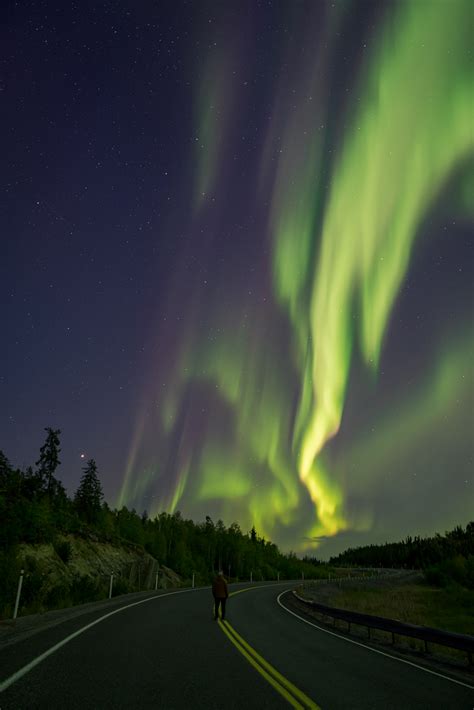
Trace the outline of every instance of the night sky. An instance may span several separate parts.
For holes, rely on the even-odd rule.
[[[474,198],[473,63],[474,5],[468,0],[413,0],[406,2],[219,0],[30,2],[4,2],[0,32],[0,179],[1,291],[0,447],[15,466],[35,464],[46,426],[61,428],[62,462],[58,475],[71,495],[78,485],[85,459],[95,458],[108,504],[155,512],[180,510],[186,518],[238,521],[245,532],[252,526],[283,548],[327,557],[350,546],[442,531],[471,520],[474,509],[473,450],[474,415],[473,242]]]

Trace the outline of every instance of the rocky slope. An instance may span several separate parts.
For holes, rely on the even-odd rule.
[[[181,578],[172,570],[159,564],[157,560],[139,546],[123,541],[114,543],[101,541],[92,534],[81,537],[70,535],[61,536],[54,544],[27,545],[23,544],[19,546],[17,560],[25,571],[20,609],[21,614],[62,607],[103,598],[108,595],[111,574],[113,573],[113,595],[127,593],[127,592],[153,590],[157,582],[158,589],[180,586]]]

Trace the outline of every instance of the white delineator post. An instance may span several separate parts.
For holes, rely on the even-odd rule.
[[[280,579],[280,574],[278,570],[277,575],[277,581],[281,580]]]
[[[250,577],[250,581],[252,584],[253,580],[253,573],[251,570]]]
[[[192,587],[194,590],[195,586],[195,573],[193,573],[192,576]]]
[[[21,593],[23,581],[24,571],[22,568],[20,571],[20,575],[18,585],[16,598],[14,610],[13,619],[16,619],[18,611],[19,604]]]
[[[157,591],[158,585],[158,572],[156,572],[155,579],[155,591]]]
[[[109,600],[112,596],[113,582],[114,573],[112,572],[110,576],[109,596]]]

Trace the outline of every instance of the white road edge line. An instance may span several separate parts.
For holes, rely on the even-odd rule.
[[[308,620],[292,611],[283,605],[279,598],[288,593],[288,590],[278,594],[277,601],[281,608],[307,624],[323,632],[336,637],[342,640],[362,647],[375,653],[388,657],[395,661],[401,662],[419,669],[425,672],[442,678],[449,681],[465,687],[474,691],[474,687],[468,684],[419,665],[415,663],[392,655],[364,644],[364,643],[353,640],[324,628]]]
[[[97,624],[106,619],[131,607],[172,595],[197,591],[194,589],[186,589],[162,594],[158,594],[143,600],[129,604],[106,614],[102,616],[71,634],[35,658],[29,663],[17,671],[5,680],[0,683],[0,693],[3,692],[47,658],[73,639]]]

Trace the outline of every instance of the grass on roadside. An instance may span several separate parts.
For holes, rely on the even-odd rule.
[[[365,585],[345,587],[336,590],[331,600],[332,606],[390,618],[405,622],[474,635],[474,592],[455,585],[441,589],[422,584],[410,584],[397,586],[391,589],[378,589]]]

